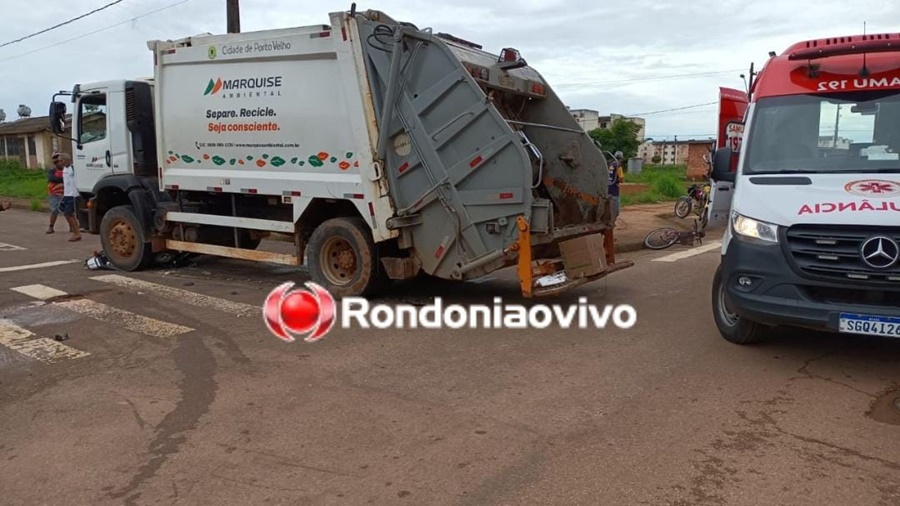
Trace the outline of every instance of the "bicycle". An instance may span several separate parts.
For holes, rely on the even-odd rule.
[[[698,220],[694,218],[694,224],[691,230],[681,231],[671,227],[663,227],[652,231],[644,238],[644,246],[649,249],[656,250],[660,250],[668,248],[676,243],[692,247],[697,243],[702,244],[702,240],[705,236],[705,232],[700,229]]]

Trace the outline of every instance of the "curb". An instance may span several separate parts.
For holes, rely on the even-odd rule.
[[[615,253],[626,253],[643,250],[644,248],[643,242],[631,241],[632,242],[627,242],[616,245],[615,249]]]
[[[7,197],[0,196],[0,201],[10,201],[12,209],[24,210],[27,211],[32,211],[32,205],[31,207],[32,200],[30,199]],[[49,212],[49,204],[47,203],[45,198],[40,201],[40,206],[39,210],[34,212]]]

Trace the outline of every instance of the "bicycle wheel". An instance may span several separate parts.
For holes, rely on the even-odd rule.
[[[662,227],[651,232],[645,237],[644,244],[648,249],[659,250],[668,248],[677,242],[679,238],[679,233],[676,229],[669,227]]]
[[[688,216],[693,206],[693,202],[690,196],[681,196],[676,202],[674,211],[677,218],[683,219]]]

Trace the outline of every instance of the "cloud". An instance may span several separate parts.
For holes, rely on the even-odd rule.
[[[869,33],[896,29],[888,22],[900,18],[898,2],[819,0],[812,9],[806,4],[776,0],[748,2],[742,0],[694,1],[638,0],[595,3],[584,0],[455,0],[451,2],[382,0],[371,5],[357,2],[359,10],[376,7],[395,18],[482,44],[486,50],[497,53],[504,47],[516,47],[531,65],[541,72],[558,94],[571,107],[626,114],[657,111],[716,101],[719,86],[744,88],[739,75],[754,61],[759,68],[770,49],[780,52],[798,40],[859,33],[867,20]],[[35,115],[44,114],[55,91],[72,88],[73,83],[153,75],[152,56],[145,43],[153,39],[174,39],[209,32],[225,32],[225,2],[218,0],[126,0],[106,10],[53,31],[0,49],[0,106],[11,120],[19,103],[30,105]],[[348,10],[350,1],[326,0],[303,2],[284,0],[245,0],[241,2],[241,30],[249,31],[328,23],[328,12]],[[43,0],[38,8],[33,1],[5,0],[0,43],[32,33],[103,5],[109,0]],[[646,116],[648,137],[714,133],[716,107],[706,107]]]

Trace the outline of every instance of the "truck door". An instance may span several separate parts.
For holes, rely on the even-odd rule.
[[[90,192],[97,181],[113,173],[113,154],[111,148],[110,121],[108,113],[108,105],[109,89],[95,89],[80,96],[73,120],[74,124],[73,132],[78,148],[74,154],[77,186],[81,192]]]
[[[739,90],[727,88],[720,88],[717,143],[716,149],[730,148],[732,152],[730,168],[731,175],[735,174],[741,150],[744,128],[745,113],[749,102],[747,94]],[[707,228],[719,228],[727,226],[730,213],[734,185],[733,180],[719,181],[712,177],[710,198],[709,215]]]

